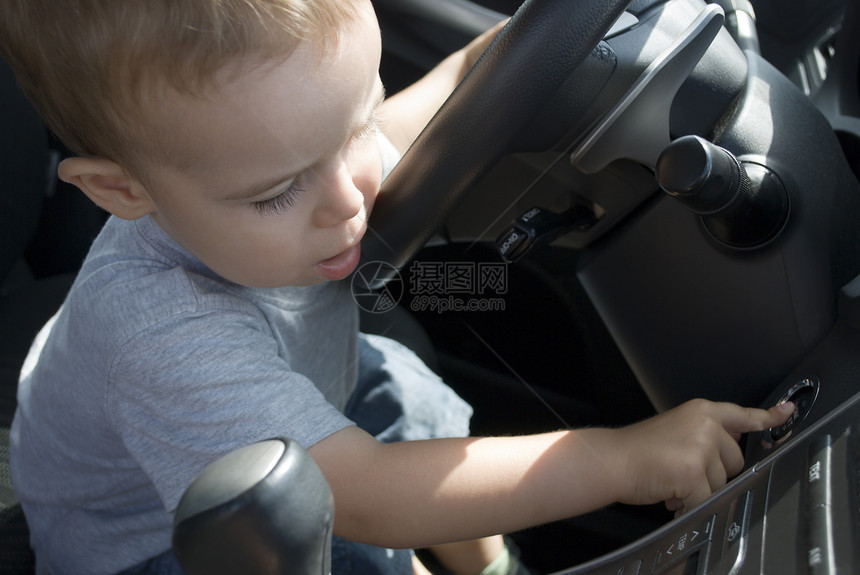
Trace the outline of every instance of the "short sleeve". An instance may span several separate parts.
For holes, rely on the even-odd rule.
[[[307,447],[351,424],[323,395],[309,378],[295,372],[278,354],[278,347],[264,319],[237,310],[209,310],[179,314],[141,332],[123,345],[111,367],[106,409],[117,432],[131,454],[154,484],[168,510],[174,510],[182,493],[204,466],[230,451],[260,440],[281,436],[288,437]]]

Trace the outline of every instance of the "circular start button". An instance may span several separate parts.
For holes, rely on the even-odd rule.
[[[819,381],[814,378],[806,378],[793,385],[780,398],[775,405],[790,401],[795,404],[795,410],[786,422],[779,426],[769,429],[763,433],[763,440],[771,444],[776,444],[786,439],[797,424],[805,419],[817,397],[819,389]]]

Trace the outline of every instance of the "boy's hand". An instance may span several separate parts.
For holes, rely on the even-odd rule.
[[[727,479],[742,471],[744,460],[737,441],[743,433],[771,428],[785,422],[794,409],[793,404],[787,403],[765,410],[741,407],[730,403],[715,403],[704,400],[692,400],[674,409],[637,424],[618,430],[622,477],[622,501],[626,503],[647,504],[665,501],[668,508],[678,515],[704,501],[713,493],[725,485]]]

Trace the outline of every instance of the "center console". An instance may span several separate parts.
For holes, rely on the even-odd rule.
[[[621,550],[565,572],[569,574],[646,575],[677,575],[766,573],[771,574],[815,574],[860,573],[860,551],[858,498],[860,453],[860,393],[811,427],[791,438],[730,483],[728,487],[703,505],[645,538]]]
[[[773,391],[764,408],[789,399],[797,405],[796,413],[785,425],[746,437],[746,470],[705,503],[636,542],[600,558],[562,572],[567,575],[653,575],[756,574],[800,575],[860,574],[860,352],[860,332],[848,314],[844,314],[830,335]],[[844,301],[844,292],[839,311],[846,312],[851,303]]]
[[[644,575],[648,574],[677,575],[766,573],[771,574],[847,574],[860,572],[858,529],[860,514],[857,505],[860,453],[860,398],[859,393],[847,403],[739,476],[724,490],[705,504],[631,546],[566,572],[570,574]]]

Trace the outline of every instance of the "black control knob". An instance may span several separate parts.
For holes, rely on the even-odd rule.
[[[173,549],[184,573],[191,575],[216,573],[223,574],[300,575],[331,573],[331,543],[334,515],[334,499],[328,483],[316,463],[297,442],[287,439],[271,439],[240,448],[215,461],[203,470],[185,492],[179,504],[174,518]]]
[[[765,166],[751,162],[742,163],[730,152],[698,136],[684,136],[674,141],[661,153],[656,165],[656,177],[660,186],[692,212],[702,217],[703,225],[717,241],[726,246],[739,249],[753,249],[772,241],[786,224],[789,210],[788,194],[778,177]]]
[[[727,151],[698,136],[686,136],[676,140],[666,148],[660,156],[656,166],[657,180],[662,188],[693,212],[702,215],[708,215],[725,209],[734,202],[743,200],[749,189],[748,179],[737,159]]]

